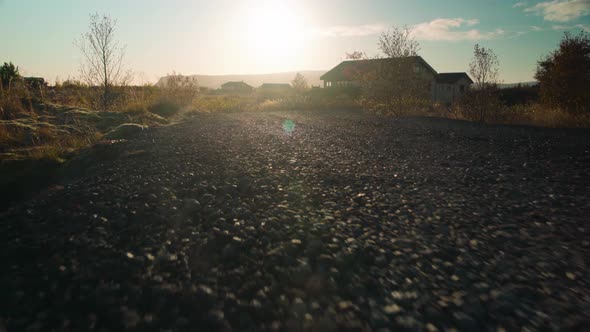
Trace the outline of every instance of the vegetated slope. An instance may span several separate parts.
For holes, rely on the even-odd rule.
[[[191,75],[188,77],[196,78],[199,85],[205,87],[212,89],[220,88],[222,84],[232,81],[242,81],[254,87],[258,87],[264,83],[277,83],[290,84],[298,72],[284,72],[282,73],[256,74],[244,75]],[[309,85],[320,86],[322,82],[319,77],[327,71],[301,71],[300,73],[305,77]],[[157,85],[161,85],[165,83],[168,77],[166,76],[159,79]]]
[[[129,141],[107,147],[110,157],[94,160],[77,180],[57,187],[0,215],[0,283],[2,287],[0,316],[8,330],[120,330],[309,330],[316,331],[398,329],[520,330],[580,329],[590,323],[586,257],[590,257],[587,225],[590,154],[590,132],[481,125],[440,119],[385,119],[352,112],[315,113],[279,112],[200,115],[178,126],[150,130]]]

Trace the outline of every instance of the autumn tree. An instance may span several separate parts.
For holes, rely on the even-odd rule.
[[[540,91],[541,101],[549,106],[563,109],[570,112],[579,113],[586,113],[590,111],[590,93],[587,92],[590,85],[590,35],[582,31],[577,35],[573,35],[567,32],[564,35],[560,43],[559,48],[539,61],[536,71],[535,78],[540,82]]]
[[[301,94],[309,90],[309,86],[307,81],[305,77],[300,73],[297,73],[291,84],[292,87],[297,94]]]
[[[129,78],[129,74],[125,72],[123,62],[125,53],[124,48],[116,38],[116,33],[117,21],[105,15],[101,16],[93,13],[90,17],[89,31],[83,34],[75,43],[82,55],[82,62],[80,68],[81,77],[89,86],[101,86],[101,96],[100,101],[101,107],[105,110],[110,107],[112,100],[112,95],[114,87],[124,84]]]
[[[499,68],[499,62],[496,55],[492,49],[478,46],[480,45],[475,43],[473,57],[469,65],[471,75],[475,82],[476,88],[483,89],[495,87],[497,84]]]

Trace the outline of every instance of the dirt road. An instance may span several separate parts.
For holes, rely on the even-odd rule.
[[[555,130],[481,125],[438,119],[384,119],[353,112],[306,113],[280,112],[201,115],[179,125],[150,130],[125,142],[95,148],[69,166],[80,173],[25,202],[16,203],[0,215],[0,331],[83,331],[135,330],[140,331],[332,331],[463,330],[467,331],[534,330],[581,330],[590,325],[590,291],[589,287],[590,227],[590,131]]]

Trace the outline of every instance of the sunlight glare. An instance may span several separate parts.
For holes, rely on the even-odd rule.
[[[301,50],[304,43],[304,32],[305,26],[303,16],[297,7],[295,2],[287,1],[264,1],[252,7],[251,8],[245,19],[246,37],[244,41],[251,56],[269,65],[275,63],[284,63],[284,61],[296,56]]]

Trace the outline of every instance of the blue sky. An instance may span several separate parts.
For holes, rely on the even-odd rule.
[[[500,77],[505,83],[532,80],[537,59],[556,48],[564,31],[590,30],[590,0],[517,1],[513,0],[476,1],[458,0],[365,0],[361,1],[335,0],[218,0],[214,1],[152,0],[50,0],[0,0],[0,62],[13,61],[25,75],[42,76],[51,81],[77,76],[80,54],[72,42],[87,30],[90,13],[106,14],[118,20],[118,37],[126,47],[126,66],[134,71],[137,82],[154,82],[158,77],[174,71],[186,74],[238,74],[330,69],[343,59],[345,52],[359,50],[371,55],[376,54],[379,34],[392,25],[406,25],[414,27],[414,32],[421,45],[421,54],[438,72],[467,71],[474,43],[492,48],[500,59]]]

